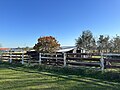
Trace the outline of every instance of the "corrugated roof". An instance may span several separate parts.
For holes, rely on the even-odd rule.
[[[74,48],[73,47],[71,48],[61,49],[56,52],[67,52],[73,50]]]

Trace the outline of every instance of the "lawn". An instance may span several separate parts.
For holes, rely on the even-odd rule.
[[[120,72],[119,70],[114,71],[108,70],[102,73],[103,72],[92,70],[94,69],[81,69],[83,68],[78,69],[74,68],[75,69],[67,68],[56,67],[46,66],[28,66],[22,65],[16,64],[18,65],[13,64],[9,65],[11,64],[1,62],[0,65],[0,90],[120,90]]]

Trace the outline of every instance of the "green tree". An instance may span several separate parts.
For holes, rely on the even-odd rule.
[[[114,50],[116,52],[120,52],[120,36],[116,35],[117,36],[113,38]]]
[[[85,30],[87,31],[83,31],[82,34],[81,36],[80,34],[80,38],[79,36],[77,40],[76,38],[76,46],[79,48],[83,48],[89,51],[92,50],[94,49],[92,48],[96,48],[95,45],[96,47],[96,42],[94,38],[93,37],[92,32],[89,30]]]
[[[21,48],[25,51],[29,51],[30,49],[27,45],[26,47],[23,47]]]
[[[56,52],[56,49],[57,51],[60,47],[60,43],[59,45],[58,42],[54,37],[50,36],[43,36],[45,37],[41,37],[38,39],[38,43],[34,45],[36,46],[33,47],[36,51],[44,53],[49,53]]]
[[[109,52],[113,53],[114,51],[114,42],[112,38],[109,42],[108,46],[109,50]]]
[[[95,52],[97,48],[96,40],[93,38],[94,39],[90,42],[92,43],[91,47],[91,51]]]
[[[108,51],[109,49],[109,44],[110,46],[109,40],[109,36],[100,35],[99,38],[99,40],[97,42],[98,51],[101,52],[110,52]]]
[[[105,52],[109,52],[109,36],[105,36],[107,37],[104,37],[104,48]]]

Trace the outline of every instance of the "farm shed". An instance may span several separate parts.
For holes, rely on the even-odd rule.
[[[75,46],[62,46],[64,47],[60,47],[62,48],[57,51],[59,53],[85,53],[86,51],[86,50],[82,48],[80,49]]]
[[[0,52],[5,52],[10,50],[10,48],[0,48]]]

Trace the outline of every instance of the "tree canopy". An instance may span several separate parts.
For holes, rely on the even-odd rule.
[[[108,35],[107,36],[103,35],[99,35],[98,39],[94,38],[94,37],[91,31],[90,30],[86,30],[81,33],[83,34],[79,36],[77,40],[76,38],[76,46],[79,48],[84,48],[84,49],[89,51],[104,52],[120,52],[120,36],[117,35],[114,37],[113,38]]]
[[[82,33],[83,34],[79,36],[77,40],[76,38],[76,46],[79,48],[83,48],[87,50],[90,50],[95,48],[96,44],[96,43],[95,39],[94,39],[91,31],[89,30],[85,30],[87,31],[83,31]]]
[[[49,36],[46,36],[38,38],[38,43],[34,45],[36,46],[33,47],[36,51],[40,52],[45,53],[50,53],[54,52],[60,48],[60,44],[58,42],[55,38],[56,37]]]
[[[104,49],[107,53],[108,52],[110,43],[109,40],[109,36],[100,35],[98,40],[97,43],[98,47],[97,47],[99,51],[99,52],[103,52]]]

